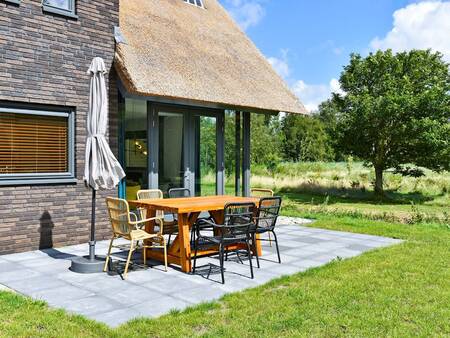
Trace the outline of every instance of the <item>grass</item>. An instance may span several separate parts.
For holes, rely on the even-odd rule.
[[[387,198],[381,201],[373,198],[370,171],[359,163],[301,163],[303,164],[280,164],[275,175],[262,168],[255,168],[251,185],[273,188],[284,196],[284,215],[316,218],[315,227],[399,238],[406,241],[402,244],[372,251],[348,260],[339,261],[292,276],[279,279],[257,288],[225,296],[219,301],[204,304],[179,312],[174,312],[157,319],[136,319],[114,330],[80,316],[70,315],[60,310],[52,310],[44,303],[6,292],[0,292],[0,337],[140,337],[145,336],[168,337],[192,336],[211,337],[260,337],[317,336],[321,337],[358,336],[370,337],[391,336],[450,336],[450,226],[448,220],[450,175],[427,172],[425,177],[413,179],[391,174],[386,174]],[[214,175],[209,175],[202,180],[203,193],[215,194]],[[228,193],[233,193],[233,178],[228,178],[226,188]]]
[[[224,337],[345,336],[446,336],[450,335],[450,257],[450,230],[448,226],[437,224],[419,224],[409,225],[342,217],[319,216],[313,226],[337,230],[341,230],[400,238],[406,240],[403,244],[373,251],[348,260],[333,262],[325,266],[292,276],[279,279],[257,288],[225,296],[219,301],[205,304],[180,312],[174,312],[158,319],[140,319],[132,321],[114,330],[80,317],[49,309],[45,304],[5,292],[0,293],[0,335],[6,337],[45,337],[49,336],[68,337],[140,337],[144,336],[175,337],[185,336]],[[299,215],[295,210],[287,209],[289,215]]]

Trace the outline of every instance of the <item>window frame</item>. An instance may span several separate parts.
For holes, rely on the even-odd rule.
[[[191,3],[190,0],[182,0],[186,3],[192,6],[196,6],[194,7],[205,9],[204,3],[203,0],[192,0],[195,2],[193,3]],[[198,1],[202,4],[200,5],[198,5],[197,2]]]
[[[7,3],[8,3],[16,5],[20,5],[21,0],[3,0]]]
[[[76,14],[76,0],[68,0],[70,3],[70,7],[72,7],[68,10],[59,7],[46,4],[45,5],[45,0],[42,0],[42,5],[43,11],[60,15],[76,19],[78,19],[78,17]]]
[[[61,184],[76,183],[77,181],[75,175],[75,110],[66,108],[56,109],[44,109],[38,108],[34,109],[30,107],[25,108],[19,107],[0,105],[0,113],[7,113],[27,115],[48,116],[64,117],[67,118],[68,134],[67,147],[68,167],[68,171],[63,173],[27,173],[5,174],[0,174],[0,186],[32,185],[45,184]]]

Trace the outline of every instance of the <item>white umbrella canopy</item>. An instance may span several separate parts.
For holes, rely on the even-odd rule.
[[[121,166],[112,152],[106,139],[106,134],[108,118],[108,101],[107,90],[105,80],[106,68],[102,58],[97,57],[93,59],[88,71],[91,77],[90,82],[89,107],[87,117],[87,132],[84,179],[87,184],[95,190],[112,189],[118,185],[121,179],[126,176]]]
[[[95,256],[95,220],[96,198],[96,190],[103,190],[112,189],[118,185],[121,179],[125,177],[124,171],[112,152],[106,139],[106,135],[108,119],[108,101],[107,90],[105,80],[106,68],[102,58],[96,57],[93,60],[88,70],[90,77],[90,82],[89,105],[87,115],[87,135],[85,155],[85,163],[84,180],[92,189],[92,203],[91,226],[89,246],[89,256],[85,257],[77,257],[72,260],[71,270],[76,272],[85,273],[92,273],[101,271],[103,268],[103,261]]]

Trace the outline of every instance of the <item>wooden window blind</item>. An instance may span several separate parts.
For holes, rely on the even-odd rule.
[[[69,142],[68,143],[69,123],[68,118],[64,116],[46,116],[29,114],[11,113],[0,112],[0,176],[3,174],[29,174],[52,173],[64,173],[68,172]]]

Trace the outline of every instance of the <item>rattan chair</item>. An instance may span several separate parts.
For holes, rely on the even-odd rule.
[[[261,188],[252,188],[251,191],[251,196],[254,197],[273,197],[274,195],[274,194],[273,190],[269,189]]]
[[[172,235],[178,234],[178,225],[177,221],[175,217],[172,218],[174,219],[169,221],[164,218],[165,214],[161,209],[156,212],[156,216],[164,219],[163,233],[165,235],[169,235],[168,242],[167,240],[167,245],[170,245],[170,240]],[[137,193],[137,200],[150,199],[163,199],[163,192],[158,189],[148,189],[146,190],[139,190]],[[146,217],[146,209],[140,209],[142,219]]]
[[[225,251],[228,253],[230,245],[245,244],[246,250],[249,260],[250,270],[252,280],[254,277],[252,259],[252,254],[250,242],[253,237],[252,232],[256,227],[254,220],[255,203],[228,203],[224,209],[224,224],[217,224],[208,220],[202,220],[209,225],[215,230],[209,235],[205,235],[201,233],[200,228],[196,228],[197,233],[194,245],[193,272],[195,274],[198,251],[203,249],[207,249],[211,247],[218,247],[222,284],[225,284],[224,271],[224,261]]]
[[[261,199],[259,203],[257,215],[255,219],[256,223],[256,227],[252,233],[252,243],[255,248],[256,241],[271,241],[271,239],[257,238],[256,235],[259,234],[270,233],[273,235],[276,246],[277,254],[278,258],[278,262],[281,263],[281,261],[277,237],[275,231],[276,222],[279,215],[282,200],[281,197],[265,197]],[[257,251],[255,249],[255,253],[258,269],[260,266],[259,259]]]
[[[165,261],[165,269],[167,272],[167,253],[166,242],[163,233],[164,226],[162,217],[159,216],[145,219],[139,219],[134,213],[130,212],[129,206],[127,201],[123,199],[108,197],[106,200],[107,207],[112,227],[113,235],[111,239],[104,267],[105,272],[107,269],[113,247],[124,248],[124,245],[118,245],[116,246],[113,244],[114,240],[121,238],[125,239],[131,242],[123,276],[124,280],[127,277],[128,269],[131,258],[134,251],[139,248],[143,248],[144,265],[146,265],[147,248],[163,248]],[[148,233],[142,228],[146,223],[154,220],[159,226],[159,231],[155,233]],[[139,247],[139,242],[143,243]]]

